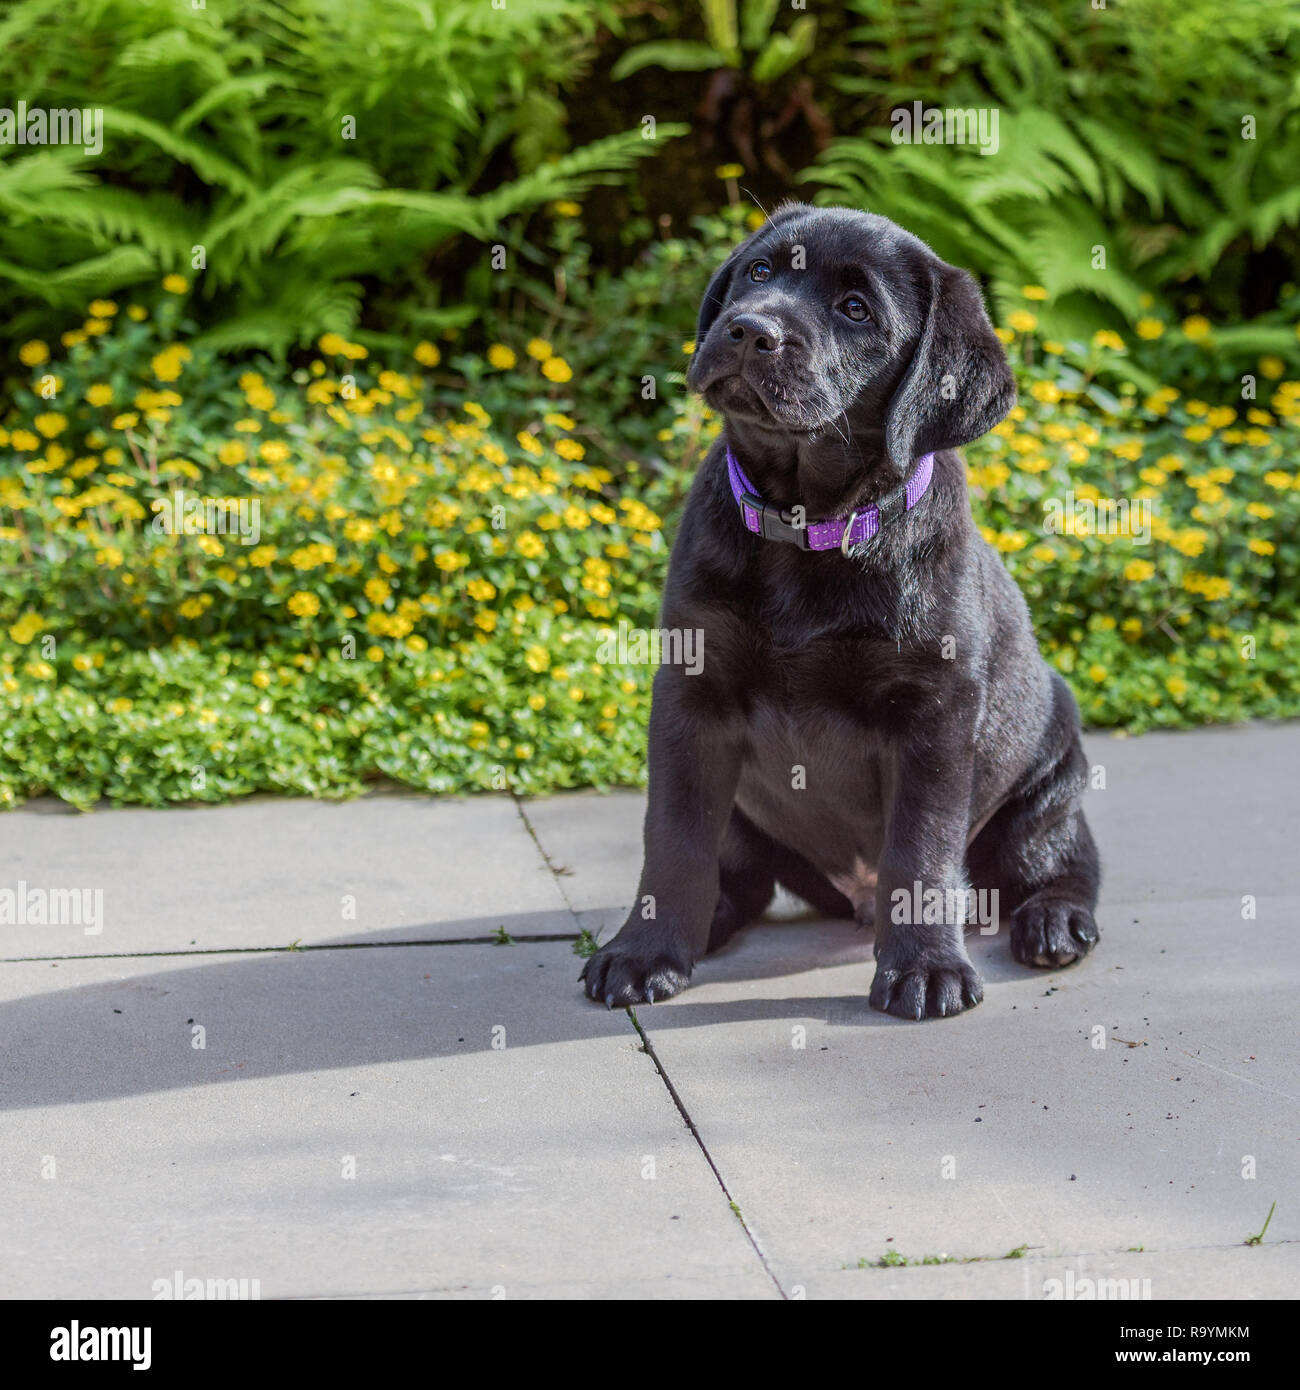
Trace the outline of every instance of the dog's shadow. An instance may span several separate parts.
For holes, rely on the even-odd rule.
[[[555,940],[573,920],[558,913],[539,923],[537,913],[515,919],[516,930],[545,931],[550,941],[518,937],[513,945],[493,947],[490,933],[513,920],[494,917],[438,924],[435,945],[428,925],[382,931],[382,942],[356,938],[303,949],[172,956],[164,968],[141,970],[145,957],[11,964],[10,970],[96,975],[94,982],[38,991],[0,1004],[0,1110],[117,1099],[179,1088],[424,1059],[437,1061],[500,1046],[501,1031],[509,1047],[590,1041],[610,1033],[610,1015],[583,996],[576,979],[582,963]],[[696,969],[699,992],[639,1011],[650,1032],[764,1020],[820,1020],[834,1027],[913,1027],[869,1009],[866,998],[872,971],[872,934],[848,922],[785,918],[748,927]],[[711,997],[718,987],[783,977],[848,964],[860,975],[861,994],[764,996],[738,991],[725,1000]],[[969,939],[978,966],[989,985],[1023,974],[990,939]],[[448,945],[447,936],[475,945]]]

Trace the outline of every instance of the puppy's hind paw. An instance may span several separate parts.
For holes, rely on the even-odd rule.
[[[1013,956],[1023,964],[1043,968],[1061,967],[1070,964],[1086,955],[1099,941],[1099,932],[1091,910],[1066,899],[1035,897],[1020,905],[1011,916],[1010,939]]]

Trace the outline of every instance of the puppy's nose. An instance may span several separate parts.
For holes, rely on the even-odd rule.
[[[735,317],[728,326],[727,333],[729,338],[747,352],[753,351],[762,354],[770,354],[779,351],[784,341],[780,326],[775,320],[755,313],[743,313]]]

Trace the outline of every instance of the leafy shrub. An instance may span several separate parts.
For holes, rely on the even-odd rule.
[[[690,307],[740,213],[728,213],[691,238],[659,242],[625,283],[574,274],[579,326],[534,309],[510,314],[486,355],[424,341],[397,367],[376,367],[364,346],[330,334],[301,369],[239,368],[196,344],[188,288],[178,280],[146,305],[96,301],[80,334],[57,363],[43,341],[21,347],[26,374],[0,432],[0,803],[51,790],[72,802],[214,800],[266,788],[344,796],[380,775],[431,791],[511,787],[522,790],[641,781],[651,667],[621,664],[603,644],[614,625],[653,626],[666,556],[660,518],[671,516],[719,423],[683,392],[678,328],[639,327],[660,266]],[[1259,402],[1198,401],[1160,384],[1197,354],[1213,358],[1217,331],[1207,321],[1168,322],[1149,313],[1135,339],[1051,340],[1039,330],[1045,290],[1030,285],[1003,332],[1023,393],[1015,414],[969,451],[975,515],[1025,591],[1044,652],[1071,680],[1090,724],[1131,729],[1300,713],[1293,654],[1300,631],[1300,476],[1294,471],[1300,388],[1277,357],[1258,361]],[[1045,506],[1071,497],[1154,503],[1149,546],[1123,534],[1045,531]],[[258,535],[159,533],[151,514],[176,493],[257,503]],[[647,342],[658,356],[661,388],[638,419],[634,448],[606,397],[640,378]],[[583,261],[581,229],[560,228],[567,265]]]
[[[327,330],[351,334],[358,326],[366,287],[383,290],[376,306],[385,332],[468,320],[473,310],[441,289],[437,255],[455,242],[518,243],[522,232],[505,226],[553,199],[573,196],[657,148],[632,129],[566,153],[561,91],[585,69],[596,24],[612,7],[575,0],[514,0],[502,9],[474,0],[233,0],[198,8],[168,0],[21,0],[0,19],[0,87],[33,108],[103,108],[104,151],[91,158],[82,146],[0,146],[0,306],[20,340],[48,331],[60,312],[80,310],[88,298],[155,283],[162,272],[192,272],[199,247],[206,341],[224,348],[283,350]],[[660,123],[659,141],[683,129]]]
[[[610,473],[584,459],[568,363],[538,338],[516,356],[504,347],[443,365],[433,343],[421,343],[406,371],[370,371],[364,346],[326,334],[319,358],[287,378],[225,365],[211,350],[183,345],[192,323],[178,294],[147,315],[141,306],[92,305],[97,321],[110,324],[54,366],[36,341],[21,349],[34,374],[3,431],[0,677],[0,801],[48,788],[81,805],[103,794],[125,800],[217,799],[263,787],[341,794],[382,773],[430,789],[580,785],[636,776],[645,671],[599,660],[605,627],[616,617],[648,625],[656,612],[663,543],[653,496],[605,496]],[[185,535],[184,495],[245,503],[243,536],[235,514]],[[531,422],[511,435],[494,424],[498,406]]]
[[[1089,343],[1056,341],[1040,335],[1036,313],[1022,306],[1000,331],[1016,368],[1022,397],[1010,417],[967,451],[973,509],[986,539],[998,549],[1027,598],[1043,654],[1071,681],[1087,724],[1140,731],[1149,727],[1300,714],[1300,691],[1294,654],[1300,631],[1300,472],[1293,471],[1300,428],[1300,380],[1283,381],[1284,361],[1267,356],[1257,365],[1264,388],[1260,400],[1216,405],[1157,383],[1190,351],[1212,354],[1215,330],[1199,317],[1174,326],[1149,315],[1139,322],[1145,336],[1131,345],[1103,329]],[[1103,525],[1104,507],[1122,502],[1128,507],[1128,524]],[[1149,540],[1133,506],[1148,508]]]
[[[1300,191],[1292,173],[1300,162],[1300,92],[1294,80],[1300,53],[1300,12],[1287,0],[1248,0],[1226,7],[1213,0],[1128,0],[1083,15],[1074,0],[990,6],[978,0],[900,6],[891,0],[850,0],[863,23],[851,33],[837,85],[859,103],[853,133],[834,142],[808,176],[825,187],[824,197],[889,215],[931,244],[940,255],[991,279],[995,298],[1010,309],[1023,282],[1042,284],[1052,295],[1043,319],[1052,332],[1084,334],[1140,318],[1146,296],[1187,307],[1193,295],[1214,315],[1234,320],[1271,306],[1250,304],[1250,254],[1277,243],[1292,268],[1299,245]],[[936,107],[998,109],[999,141],[996,157],[985,158],[968,145],[892,143],[891,110],[917,101]],[[1289,324],[1297,306],[1291,301],[1252,326],[1239,348],[1223,338],[1223,354],[1281,353],[1300,362]],[[1294,289],[1274,267],[1274,289]],[[1096,246],[1107,250],[1104,270],[1094,264]]]

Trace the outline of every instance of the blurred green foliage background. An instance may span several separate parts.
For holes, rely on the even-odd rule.
[[[607,632],[653,624],[674,522],[696,466],[721,426],[683,387],[698,301],[713,267],[784,197],[845,202],[890,216],[981,277],[1022,394],[1011,417],[967,452],[975,518],[1026,594],[1045,655],[1071,682],[1088,723],[1125,730],[1300,713],[1300,610],[1300,6],[1292,0],[1039,0],[862,0],[801,10],[770,0],[267,0],[17,0],[0,10],[0,109],[102,108],[104,150],[0,143],[0,379],[0,806],[49,790],[73,803],[217,800],[262,789],[346,796],[381,776],[435,792],[639,782],[652,668],[610,659]],[[890,112],[912,106],[997,109],[999,150],[892,142]],[[158,534],[150,516],[181,492],[258,506],[259,536]],[[1150,543],[1094,531],[1048,532],[1044,508],[1059,499],[1126,498],[1152,508]]]

